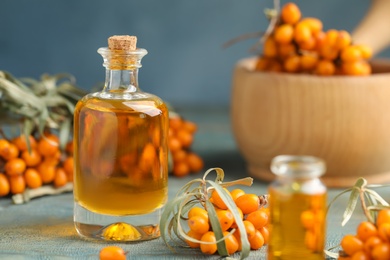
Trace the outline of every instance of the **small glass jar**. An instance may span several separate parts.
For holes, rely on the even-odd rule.
[[[268,259],[303,259],[307,260],[318,259],[325,259],[324,250],[326,227],[326,216],[327,190],[325,186],[319,178],[325,172],[326,168],[324,161],[318,158],[311,156],[280,155],[274,158],[271,163],[271,170],[276,176],[276,180],[269,186],[270,228],[270,239],[268,247]]]

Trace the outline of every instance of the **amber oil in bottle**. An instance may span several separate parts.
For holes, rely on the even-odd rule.
[[[168,150],[167,145],[168,123],[168,110],[163,101],[157,96],[141,91],[138,85],[138,70],[141,66],[141,58],[148,53],[145,49],[136,48],[136,36],[114,36],[109,38],[108,43],[109,47],[101,48],[97,51],[103,56],[106,72],[106,79],[104,89],[99,92],[89,94],[80,100],[76,107],[74,115],[75,172],[74,181],[74,220],[76,229],[81,236],[116,241],[134,241],[147,240],[159,237],[159,224],[162,208],[167,200]]]
[[[326,188],[319,178],[325,171],[325,164],[321,159],[310,156],[296,156],[282,155],[274,158],[271,163],[271,170],[277,177],[275,181],[269,186],[270,204],[270,239],[268,247],[268,259],[273,260],[290,260],[301,259],[310,260],[325,259],[324,250],[326,227],[326,209],[327,193]]]

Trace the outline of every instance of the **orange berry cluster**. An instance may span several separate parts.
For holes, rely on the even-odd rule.
[[[73,180],[73,151],[72,142],[69,142],[66,148],[66,152],[62,153],[59,148],[59,141],[57,136],[53,134],[46,134],[44,138],[36,139],[32,136],[29,136],[30,150],[28,148],[26,138],[23,134],[11,140],[4,139],[0,139],[0,197],[9,195],[23,193],[27,187],[32,189],[41,187],[42,185],[51,183],[56,187],[60,187]]]
[[[375,224],[367,221],[362,222],[358,225],[356,235],[349,234],[344,236],[341,241],[342,252],[341,253],[339,259],[366,259],[379,260],[390,259],[390,209],[384,209],[379,212]]]
[[[307,73],[324,76],[337,75],[367,75],[371,74],[371,67],[367,60],[372,57],[372,51],[368,46],[362,45],[353,45],[351,36],[347,31],[331,29],[325,32],[321,20],[313,17],[302,18],[300,8],[295,4],[290,2],[285,4],[280,11],[279,22],[275,27],[273,31],[266,39],[263,46],[263,54],[257,59],[256,70],[265,71],[296,73]]]
[[[226,189],[225,190],[231,197],[235,203],[242,220],[245,227],[246,234],[252,250],[256,250],[268,243],[269,235],[268,225],[269,215],[268,208],[264,208],[260,206],[260,198],[255,194],[250,194],[240,189],[235,189],[230,192]],[[208,212],[203,207],[192,207],[188,212],[188,222],[189,231],[185,234],[201,243],[186,240],[187,244],[192,248],[200,248],[202,253],[211,255],[217,252],[216,236],[209,222]],[[233,215],[221,198],[218,193],[214,191],[211,196],[210,200],[214,206],[225,240],[225,244],[229,255],[241,251],[241,241],[240,232],[238,228]],[[235,228],[233,235],[228,234]],[[200,242],[212,242],[206,244]]]
[[[169,129],[168,146],[172,155],[173,163],[173,167],[172,172],[174,176],[181,177],[188,175],[190,173],[196,173],[203,169],[204,164],[202,158],[194,152],[190,150],[190,148],[193,142],[195,132],[197,131],[197,125],[193,122],[184,119],[181,117],[178,116],[170,118]]]

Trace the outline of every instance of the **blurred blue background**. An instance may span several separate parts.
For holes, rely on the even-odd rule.
[[[138,36],[138,46],[146,49],[150,52],[143,60],[143,67],[140,72],[140,85],[143,90],[156,94],[174,105],[229,105],[230,99],[232,69],[239,59],[254,55],[248,51],[258,38],[245,40],[225,49],[221,46],[231,39],[243,34],[266,30],[267,21],[263,13],[263,9],[272,7],[272,1],[268,0],[118,0],[109,1],[97,0],[92,1],[68,0],[0,0],[0,70],[6,70],[18,77],[28,77],[39,78],[41,74],[67,72],[75,76],[79,86],[86,90],[90,90],[104,79],[105,74],[101,56],[95,51],[100,47],[106,46],[108,36],[119,34],[129,34]],[[296,0],[304,16],[317,17],[323,21],[325,29],[343,29],[352,31],[362,18],[369,7],[371,0]],[[387,50],[379,54],[380,57],[390,57],[390,52]],[[282,5],[288,1],[281,1]]]

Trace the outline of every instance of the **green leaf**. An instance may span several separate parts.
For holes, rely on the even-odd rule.
[[[219,255],[224,256],[228,256],[228,253],[225,242],[223,239],[223,232],[220,223],[213,205],[212,204],[208,199],[206,203],[207,210],[210,222],[216,238],[217,242],[217,246]]]
[[[71,131],[72,121],[70,118],[68,118],[64,120],[60,126],[59,133],[60,150],[64,150],[67,143],[69,139]]]
[[[206,182],[209,183],[215,190],[217,192],[221,199],[225,204],[233,215],[236,223],[240,232],[242,248],[241,253],[240,259],[244,259],[245,258],[249,255],[250,251],[250,246],[246,233],[245,227],[242,219],[240,214],[237,209],[237,207],[235,203],[231,197],[223,188],[223,184],[219,184],[209,180]]]
[[[348,222],[352,215],[356,207],[357,202],[359,197],[359,194],[364,186],[368,183],[367,182],[364,178],[359,178],[356,182],[353,188],[349,198],[347,207],[343,215],[343,217],[342,226],[343,226]]]

